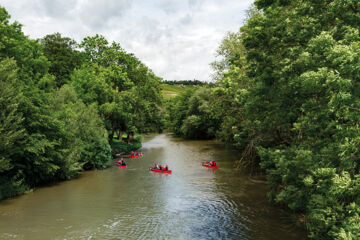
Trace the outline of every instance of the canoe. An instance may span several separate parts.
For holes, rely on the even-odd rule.
[[[202,166],[210,168],[217,169],[218,167],[218,165],[214,166],[209,166],[211,165],[205,164],[203,162]]]
[[[117,166],[120,167],[124,168],[128,166],[128,164],[124,165],[123,165],[116,163]]]
[[[162,170],[151,168],[150,169],[151,171],[163,173],[172,173],[172,170]]]
[[[143,157],[145,155],[139,155],[135,156],[136,155],[132,156],[129,156],[129,158],[134,158]]]

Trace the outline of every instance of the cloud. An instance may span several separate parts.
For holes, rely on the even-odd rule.
[[[230,0],[149,0],[145,1],[141,0],[42,0],[28,1],[24,0],[0,0],[0,5],[5,6],[12,16],[12,20],[16,20],[24,25],[23,30],[32,38],[40,38],[55,32],[59,32],[64,36],[68,36],[80,42],[84,37],[102,33],[109,41],[116,41],[129,52],[133,53],[153,70],[156,74],[165,79],[194,79],[209,80],[211,73],[209,63],[215,60],[215,52],[226,32],[238,30],[246,16],[246,12],[253,0],[234,1]]]
[[[92,29],[97,30],[102,30],[107,24],[107,23],[113,19],[118,19],[122,17],[124,12],[130,8],[132,1],[128,0],[87,0],[85,1],[81,1],[79,5],[79,15],[82,23]]]
[[[71,13],[76,7],[78,1],[76,0],[69,0],[65,1],[61,0],[54,0],[50,1],[44,0],[39,0],[35,2],[37,2],[37,6],[46,16],[50,16],[53,18],[62,18],[67,17],[65,18],[71,17]]]

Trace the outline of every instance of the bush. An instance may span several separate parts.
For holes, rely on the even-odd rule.
[[[116,150],[118,151],[119,150],[126,153],[131,153],[129,152],[135,151],[141,148],[142,146],[141,142],[142,138],[141,136],[134,137],[133,144],[127,144],[127,143],[114,138],[112,144],[112,149],[113,151]]]

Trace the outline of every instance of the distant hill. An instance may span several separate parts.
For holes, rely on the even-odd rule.
[[[213,85],[214,83],[205,82],[197,80],[164,80],[161,85],[163,95],[165,99],[169,99],[176,96],[185,91],[189,88],[191,88],[208,85],[209,86]]]
[[[195,86],[191,85],[175,84],[162,83],[161,86],[162,92],[165,99],[169,99],[175,97],[181,93],[185,91],[189,88],[193,88]]]

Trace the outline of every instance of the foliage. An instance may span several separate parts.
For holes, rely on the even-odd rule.
[[[153,131],[161,131],[164,125],[161,108],[162,100],[160,85],[160,79],[156,76],[142,63],[132,54],[127,53],[121,48],[119,44],[114,42],[111,45],[103,36],[97,35],[93,37],[87,37],[80,45],[83,49],[88,62],[79,69],[74,71],[71,77],[73,86],[80,97],[87,104],[93,104],[97,105],[99,111],[106,121],[106,125],[109,132],[109,143],[112,143],[113,136],[117,131],[130,133],[136,131],[146,132]]]
[[[0,199],[7,197],[11,197],[23,192],[26,188],[23,183],[23,180],[19,174],[13,176],[7,173],[15,167],[12,160],[19,148],[19,146],[24,139],[23,135],[25,130],[22,125],[23,119],[23,115],[18,109],[18,104],[21,100],[22,96],[15,87],[17,85],[16,81],[17,81],[16,75],[17,67],[15,61],[8,59],[6,59],[0,62],[0,110],[1,108],[0,117]]]
[[[43,47],[44,54],[51,64],[49,68],[49,73],[56,77],[56,83],[57,87],[61,87],[63,84],[68,83],[70,79],[70,75],[75,68],[79,68],[82,64],[83,60],[83,54],[77,50],[78,46],[75,40],[67,37],[62,37],[60,33],[55,33],[47,35],[43,38],[39,40]]]
[[[41,184],[74,178],[83,169],[106,168],[111,160],[111,148],[108,142],[110,128],[110,136],[115,130],[128,131],[151,131],[157,129],[162,129],[163,121],[161,108],[162,98],[160,91],[160,79],[156,76],[132,54],[127,54],[116,42],[109,46],[104,38],[99,36],[85,38],[80,49],[76,42],[57,33],[46,36],[38,41],[32,40],[25,36],[19,23],[9,23],[10,16],[4,8],[0,7],[0,200],[21,194]],[[142,145],[136,138],[134,146]]]
[[[114,138],[113,140],[112,149],[115,150],[119,150],[127,154],[131,152],[136,151],[142,147],[141,141],[137,138],[135,138],[132,144],[127,144],[127,143]]]
[[[211,98],[211,90],[207,88],[200,88],[196,89],[189,89],[177,97],[173,99],[169,100],[167,108],[169,113],[169,120],[171,124],[170,126],[174,133],[178,135],[186,138],[201,139],[209,139],[214,137],[218,126],[218,122],[214,114],[211,110],[210,106]]]
[[[208,112],[201,112],[198,106],[196,114],[189,114],[189,109],[193,109],[189,99],[196,95],[196,91],[189,92],[169,101],[169,122],[174,132],[179,135],[196,138],[204,133],[200,127],[203,123],[201,116],[209,113],[215,124],[206,127],[214,127],[217,137],[224,141],[231,142],[243,152],[243,159],[249,158],[260,165],[267,174],[270,188],[269,199],[296,212],[306,214],[305,223],[312,239],[360,239],[359,219],[360,199],[359,183],[360,165],[359,147],[360,143],[360,93],[359,89],[360,43],[359,31],[360,17],[360,3],[356,1],[342,1],[338,0],[322,1],[283,1],[257,0],[245,25],[236,33],[230,33],[224,39],[218,51],[220,59],[212,64],[215,71],[216,86],[212,88]]]
[[[67,161],[71,161],[73,157],[75,165],[71,164],[73,169],[76,169],[77,164],[81,167],[85,166],[100,169],[106,167],[108,162],[111,161],[111,150],[107,142],[107,133],[103,122],[98,113],[97,109],[93,106],[86,106],[82,101],[78,99],[76,93],[72,87],[65,84],[55,95],[55,99],[56,113],[58,114],[58,118],[64,122],[64,131],[68,133],[67,138],[63,140],[67,147],[66,154],[68,154]]]
[[[360,17],[355,9],[359,9],[359,3],[334,1],[330,3],[310,1],[304,2],[273,2],[257,1],[258,6],[262,7],[264,14],[253,17],[243,29],[244,35],[244,44],[247,50],[248,72],[256,84],[251,95],[259,98],[264,106],[252,99],[248,101],[248,108],[253,111],[250,119],[261,120],[267,131],[261,127],[256,132],[267,140],[259,144],[258,152],[262,162],[261,166],[267,171],[272,188],[272,196],[275,202],[286,204],[290,209],[307,213],[307,226],[313,238],[332,239],[359,239],[359,229],[353,222],[359,221],[359,214],[348,209],[359,208],[359,194],[351,190],[357,185],[359,172],[359,155],[357,150],[359,134],[359,121],[360,113],[357,109],[359,105],[358,80],[359,51],[358,42],[360,41],[357,27]],[[253,112],[261,106],[261,112]]]

